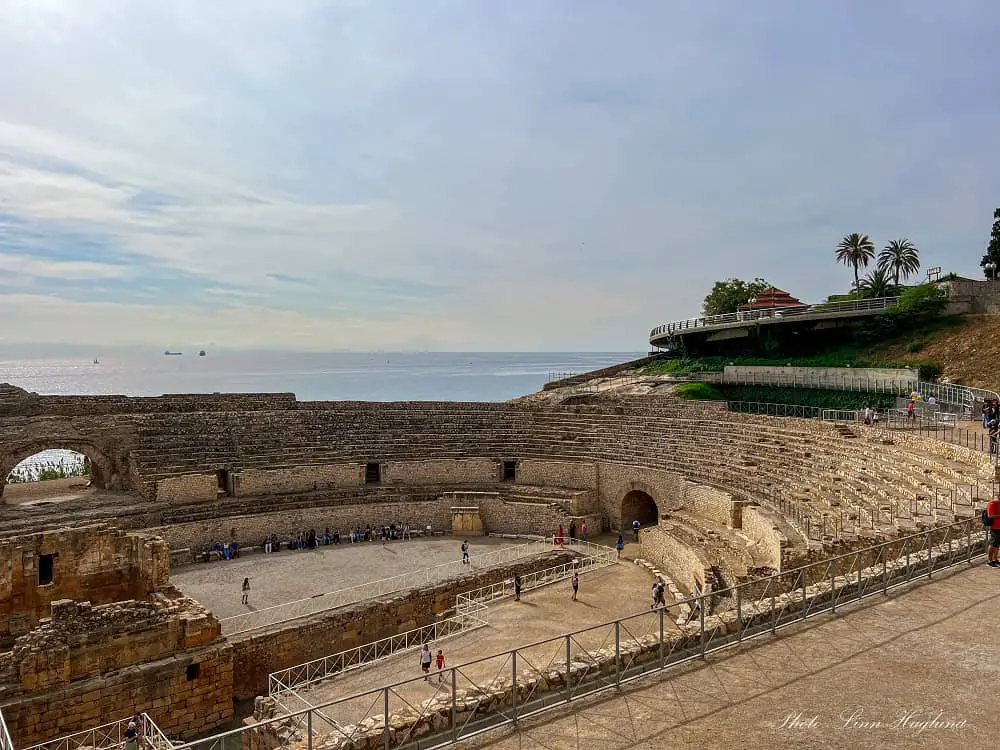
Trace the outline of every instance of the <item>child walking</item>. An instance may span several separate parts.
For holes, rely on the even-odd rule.
[[[444,676],[443,671],[445,667],[445,657],[442,649],[438,649],[435,658],[435,664],[438,674],[438,682],[442,684]]]
[[[249,578],[245,576],[242,586],[242,604],[248,605],[248,597],[250,589],[250,585]]]

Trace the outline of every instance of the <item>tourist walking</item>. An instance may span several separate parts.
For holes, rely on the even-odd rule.
[[[250,589],[250,582],[248,577],[245,577],[242,586],[242,604],[248,605],[248,597]]]
[[[124,750],[137,750],[137,745],[138,733],[135,721],[130,721],[124,734]]]
[[[443,671],[445,667],[445,657],[442,649],[438,649],[435,658],[435,665],[437,670],[438,682],[442,684],[444,676]]]
[[[425,643],[422,647],[420,654],[420,664],[422,672],[423,672],[425,681],[429,681],[429,674],[432,661],[431,653],[428,644]]]
[[[1000,554],[1000,498],[995,497],[989,501],[985,510],[986,519],[989,523],[989,536],[988,565],[992,567],[1000,567],[1000,560],[997,559]]]
[[[624,545],[623,537],[620,533],[615,545],[615,548],[617,552],[617,560],[621,560],[621,555]]]
[[[575,521],[572,521],[569,527],[569,536],[571,541],[575,541],[576,537],[576,528]]]
[[[557,533],[554,542],[558,545],[563,544],[564,538],[563,526],[560,524],[558,527]]]
[[[578,573],[574,572],[571,583],[572,589],[572,594],[571,601],[577,601],[579,585],[579,580]]]
[[[665,607],[665,598],[664,600],[665,585],[661,579],[654,585],[654,600],[653,605],[654,609],[658,607]]]
[[[468,550],[469,550],[468,540],[464,540],[461,546],[462,558],[462,564],[470,564],[469,554]]]
[[[640,523],[637,519],[633,521],[632,525],[634,540],[637,543],[639,540]]]
[[[521,579],[519,574],[515,573],[513,581],[514,585],[514,597],[515,601],[520,601],[521,590],[522,584]]]
[[[585,520],[584,520],[581,525],[580,531],[581,535],[581,541],[587,542],[588,526]]]
[[[915,408],[915,402],[911,400],[907,406],[907,417],[911,420],[915,421],[916,417]]]

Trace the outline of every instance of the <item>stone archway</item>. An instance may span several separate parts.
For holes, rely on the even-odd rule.
[[[624,528],[631,528],[633,520],[638,520],[643,527],[658,524],[659,516],[658,507],[653,497],[644,490],[634,489],[625,494],[621,502],[621,521]]]
[[[105,453],[89,442],[74,440],[53,439],[51,440],[40,440],[21,445],[7,453],[0,454],[0,499],[2,499],[10,472],[22,461],[43,451],[59,449],[68,450],[81,454],[90,461],[90,484],[97,489],[116,489],[119,482],[119,478],[110,459]]]

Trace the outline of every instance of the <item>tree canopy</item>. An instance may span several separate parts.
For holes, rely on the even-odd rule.
[[[867,234],[852,233],[842,238],[836,249],[836,260],[854,268],[854,290],[859,292],[859,268],[868,266],[869,262],[875,257],[875,246]]]
[[[894,286],[898,287],[901,278],[905,279],[917,272],[920,267],[919,252],[915,245],[907,238],[901,238],[889,242],[879,254],[878,259],[878,269],[892,275]]]
[[[994,222],[992,227],[991,238],[986,253],[983,257],[980,264],[984,269],[984,274],[989,278],[993,278],[995,274],[1000,274],[1000,208],[997,208],[994,213]],[[985,270],[986,264],[991,262],[996,264],[996,270],[991,273]]]
[[[772,286],[769,282],[761,278],[756,278],[750,282],[734,278],[723,281],[717,281],[708,295],[704,298],[702,310],[704,315],[715,315],[736,312],[738,307]]]

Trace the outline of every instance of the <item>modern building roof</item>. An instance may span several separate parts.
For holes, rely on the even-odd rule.
[[[802,306],[806,306],[801,301],[793,297],[788,292],[773,287],[769,287],[747,303],[739,306],[738,310],[754,310]]]

